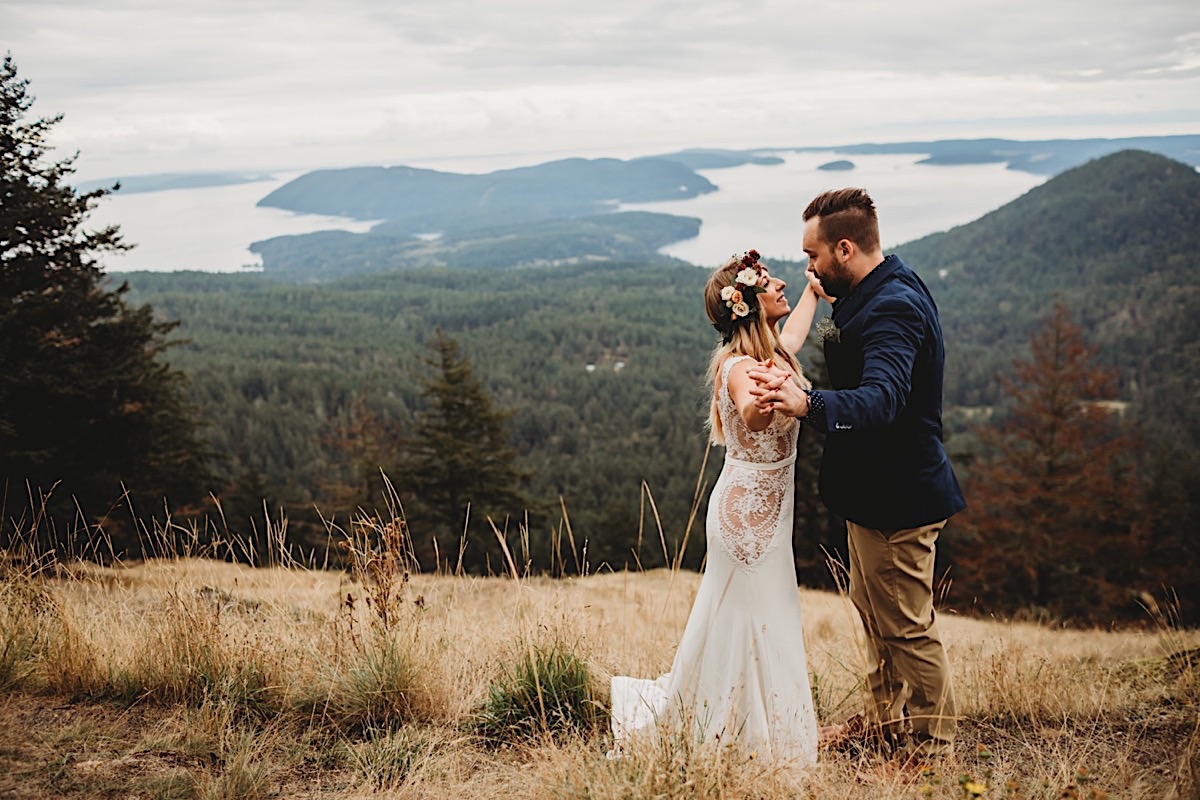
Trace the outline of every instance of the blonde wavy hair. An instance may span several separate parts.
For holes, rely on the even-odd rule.
[[[742,258],[736,256],[713,272],[706,283],[704,291],[705,310],[712,325],[723,333],[723,340],[714,348],[707,373],[707,383],[711,397],[710,411],[707,426],[711,441],[717,444],[725,444],[725,436],[717,405],[717,386],[723,365],[728,358],[745,355],[760,361],[774,360],[777,366],[792,371],[799,385],[805,389],[811,388],[811,383],[804,375],[803,370],[795,356],[783,347],[777,329],[768,322],[760,306],[752,317],[732,320],[729,308],[721,296],[721,290],[733,283],[737,274],[743,267]]]

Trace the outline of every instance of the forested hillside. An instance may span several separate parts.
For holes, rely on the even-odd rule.
[[[705,451],[703,374],[714,336],[704,321],[699,295],[707,271],[676,263],[611,262],[506,269],[419,268],[301,287],[249,275],[131,274],[133,302],[150,302],[160,314],[182,320],[181,334],[189,340],[169,357],[193,377],[193,396],[206,410],[227,483],[219,490],[234,521],[257,512],[236,498],[262,496],[287,508],[295,541],[325,541],[314,507],[344,520],[349,508],[332,508],[333,486],[346,480],[350,458],[333,444],[361,405],[410,433],[419,402],[417,357],[436,328],[457,339],[498,402],[516,413],[510,422],[521,465],[531,473],[526,492],[535,500],[530,531],[531,547],[544,555],[564,499],[578,543],[586,539],[590,563],[664,562],[650,507],[643,504],[642,481],[654,495],[670,554],[682,539]],[[988,419],[982,412],[1006,402],[995,381],[1028,351],[1028,335],[1058,300],[1066,303],[1122,379],[1118,399],[1132,403],[1128,420],[1141,426],[1146,474],[1165,459],[1177,486],[1163,498],[1182,523],[1195,518],[1197,345],[1196,224],[1200,217],[1200,176],[1184,164],[1143,153],[1122,153],[1068,172],[971,225],[906,245],[898,250],[928,281],[941,306],[947,337],[949,445],[965,475],[979,446],[966,421]],[[814,586],[828,581],[818,544],[837,545],[837,525],[820,508],[811,483],[820,448],[819,436],[803,437],[796,550],[801,579]],[[698,565],[703,537],[702,507],[685,564]],[[802,265],[775,263],[774,268],[799,288]],[[821,381],[819,355],[811,350],[803,358]],[[486,558],[489,542],[475,541],[477,564]],[[718,450],[705,476],[715,477]],[[413,531],[417,537],[451,532]]]
[[[1200,241],[1200,176],[1193,168],[1162,156],[1127,150],[1068,171],[975,222],[901,246],[896,251],[926,278],[940,305],[948,345],[947,400],[955,406],[990,406],[1002,399],[995,376],[1026,349],[1029,334],[1039,318],[1060,301],[1070,307],[1091,340],[1101,348],[1102,363],[1118,370],[1121,399],[1133,402],[1132,413],[1153,443],[1196,465],[1195,449],[1200,440]]]
[[[389,272],[413,267],[498,268],[537,265],[557,265],[585,262],[638,261],[649,265],[677,261],[656,252],[661,246],[698,235],[700,219],[657,213],[631,211],[574,218],[528,221],[424,238],[389,233],[391,223],[385,223],[362,235],[339,230],[278,237],[253,244],[250,249],[262,257],[265,276],[298,283],[326,282],[349,276]]]
[[[226,475],[261,476],[271,498],[285,503],[295,525],[323,543],[324,531],[309,511],[316,502],[327,515],[352,511],[324,506],[334,482],[347,479],[348,459],[331,445],[339,429],[348,426],[359,397],[373,413],[408,430],[419,406],[419,356],[437,328],[456,339],[500,404],[517,412],[510,424],[523,465],[533,472],[528,491],[540,503],[533,520],[535,545],[558,519],[559,496],[565,499],[577,541],[588,540],[591,561],[624,564],[637,537],[642,480],[650,486],[671,541],[680,541],[705,449],[703,375],[715,335],[703,320],[700,291],[705,275],[692,266],[616,264],[529,268],[501,271],[417,269],[314,287],[289,286],[253,276],[186,273],[132,276],[135,302],[150,302],[160,313],[184,320],[181,333],[192,341],[172,351],[172,362],[192,374],[195,399],[209,410],[216,450],[226,456]],[[664,563],[652,523],[640,558],[648,565]],[[457,541],[457,532],[439,531],[444,540]]]

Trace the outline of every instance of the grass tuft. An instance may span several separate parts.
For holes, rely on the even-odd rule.
[[[44,655],[49,635],[47,622],[48,610],[53,601],[46,592],[40,591],[23,581],[0,581],[0,693],[31,688],[30,683]]]
[[[488,686],[487,697],[477,715],[476,732],[490,745],[532,743],[546,738],[560,739],[565,735],[586,735],[596,732],[606,715],[599,702],[592,675],[586,660],[579,653],[577,647],[556,638],[546,646],[527,642],[509,663],[502,664],[498,675]]]
[[[195,800],[198,796],[197,778],[185,769],[173,769],[164,773],[146,776],[138,780],[133,788],[137,790],[138,795],[147,797],[153,800]]]
[[[437,704],[435,693],[427,682],[427,675],[411,643],[403,643],[394,635],[380,632],[366,637],[348,664],[333,665],[325,674],[316,694],[302,703],[344,733],[360,733],[372,729],[392,729],[404,723],[434,717]]]
[[[269,737],[260,737],[255,731],[241,730],[230,736],[226,743],[223,763],[220,769],[208,775],[201,788],[200,796],[205,800],[256,800],[273,794],[273,773],[276,769],[269,756]]]
[[[393,730],[383,729],[371,729],[364,732],[364,741],[356,742],[345,741],[343,745],[348,755],[348,760],[358,774],[372,789],[383,790],[395,788],[406,781],[422,766],[428,762],[433,754],[434,748],[429,739],[408,729]]]
[[[172,593],[142,644],[123,667],[113,670],[96,693],[129,702],[151,699],[167,705],[180,704],[195,708],[216,705],[228,708],[236,719],[267,719],[279,712],[265,655],[257,642],[237,635],[222,621],[222,611],[200,597],[187,597]]]

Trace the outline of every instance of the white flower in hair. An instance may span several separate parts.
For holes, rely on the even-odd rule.
[[[751,268],[745,268],[739,272],[735,278],[736,282],[740,283],[748,287],[758,285],[759,279],[759,275],[757,271]]]
[[[732,307],[732,312],[735,317],[746,317],[750,311],[748,304],[744,301],[736,303]]]
[[[736,290],[735,290],[734,286],[730,285],[722,288],[721,291],[721,299],[728,301],[732,296]]]

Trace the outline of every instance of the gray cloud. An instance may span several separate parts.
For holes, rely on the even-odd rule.
[[[143,166],[143,171],[380,162],[422,156],[504,151],[637,149],[820,143],[956,135],[1112,135],[1193,131],[1200,126],[1200,6],[1180,0],[1058,0],[856,0],[850,3],[801,3],[794,0],[606,0],[602,3],[463,0],[205,0],[5,0],[0,6],[0,48],[10,50],[39,98],[39,113],[63,112],[62,144],[82,150],[81,173]],[[1153,127],[1082,122],[1140,117]]]

